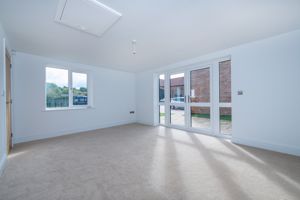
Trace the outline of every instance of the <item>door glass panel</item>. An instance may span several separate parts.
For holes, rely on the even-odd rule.
[[[220,110],[220,132],[224,134],[231,134],[232,130],[232,111],[231,107],[221,107]]]
[[[191,109],[191,127],[195,128],[208,129],[211,127],[210,112],[210,107],[200,107],[192,106]]]
[[[184,103],[184,73],[177,73],[179,74],[174,74],[170,76],[170,102],[173,103]]]
[[[163,105],[159,105],[159,120],[160,124],[165,124],[165,106]]]
[[[176,125],[183,126],[185,125],[185,111],[183,106],[177,106],[173,105],[171,106],[170,107],[170,112],[171,110],[170,117],[170,122],[172,125]]]
[[[228,61],[224,61],[219,63],[219,102],[222,103],[230,103],[231,101],[231,62],[229,59]]]
[[[220,132],[223,134],[231,134],[232,130],[232,116],[231,99],[232,101],[231,92],[231,62],[232,61],[228,60],[219,63],[219,95],[220,109],[219,107],[220,114],[219,118]]]
[[[165,88],[164,84],[165,78],[164,74],[161,74],[159,77],[159,102],[165,102]]]
[[[200,69],[191,71],[190,76],[190,101],[193,102],[197,103],[198,102],[210,102],[210,73],[209,68],[203,68],[205,69]]]

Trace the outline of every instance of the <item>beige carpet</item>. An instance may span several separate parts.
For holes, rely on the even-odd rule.
[[[134,124],[77,134],[17,145],[9,157],[6,169],[0,180],[0,200],[18,199],[23,200],[97,200],[101,199],[106,200],[114,199],[121,200],[132,199],[140,200],[144,199],[155,200],[164,199],[185,200],[192,199],[199,200],[203,199],[228,200],[268,199],[285,200],[300,199],[300,158],[296,157],[248,147],[238,146],[226,141],[220,140],[216,138],[162,127],[151,127]]]

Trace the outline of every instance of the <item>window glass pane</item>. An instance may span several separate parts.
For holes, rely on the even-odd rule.
[[[88,98],[87,81],[87,74],[83,73],[77,73],[73,72],[72,75],[72,82],[73,100],[73,105],[87,105],[88,103]]]
[[[173,103],[183,103],[184,101],[184,73],[180,73],[178,74],[174,74],[170,76],[170,102]]]
[[[165,124],[165,106],[164,105],[160,105],[159,108],[159,120],[160,124]]]
[[[68,107],[69,105],[69,98],[68,77],[68,70],[46,67],[46,104],[47,108],[64,107]]]
[[[197,128],[208,129],[211,127],[210,112],[210,107],[191,107],[191,125],[193,128]]]
[[[229,59],[228,61],[224,61],[219,63],[219,101],[225,103],[230,103],[231,101],[231,62]]]
[[[220,110],[220,132],[224,134],[231,134],[232,128],[232,109],[229,107],[221,107]]]
[[[159,102],[165,102],[165,89],[164,84],[165,78],[164,74],[161,74],[159,77]]]
[[[190,101],[193,102],[210,102],[210,73],[209,68],[203,68],[205,69],[200,69],[191,71],[190,76],[190,83],[191,87],[190,92]]]
[[[170,106],[171,113],[170,118],[170,122],[173,126],[174,125],[184,126],[185,122],[185,116],[184,107],[180,106],[172,106],[174,105]]]

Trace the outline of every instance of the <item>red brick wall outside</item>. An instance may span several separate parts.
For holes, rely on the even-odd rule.
[[[191,72],[190,77],[191,81],[190,79],[191,90],[194,94],[193,95],[191,91],[190,97],[191,95],[191,102],[210,102],[210,75],[209,68],[205,68],[203,69],[195,70]]]
[[[209,68],[205,68],[203,69],[195,70],[191,72],[190,77],[190,84],[191,88],[190,99],[191,102],[210,102],[210,73]],[[191,107],[191,114],[210,114],[210,108],[208,107]]]
[[[219,63],[219,101],[223,103],[231,103],[231,62],[229,59],[228,61],[224,61]],[[220,110],[220,114],[223,115],[231,115],[231,108],[221,108]]]
[[[191,107],[191,114],[209,114],[210,116],[210,108],[208,107]]]
[[[210,102],[210,72],[208,67],[203,69],[195,70],[191,72],[191,88],[194,92],[193,91],[194,97],[191,92],[191,102]],[[231,103],[231,61],[229,60],[225,61],[219,63],[219,98],[220,102],[225,103]],[[175,78],[170,80],[170,93],[171,97],[184,96],[184,77]],[[206,107],[192,107],[191,110],[193,114],[210,114],[210,109]],[[231,115],[231,108],[223,108],[219,111],[221,115]],[[160,86],[164,85],[163,80],[160,80]],[[178,88],[180,92],[178,96]]]
[[[231,101],[231,62],[230,60],[228,61],[224,61],[219,63],[219,75],[220,85],[219,83],[220,91],[219,89],[220,102],[230,103]]]
[[[220,108],[220,115],[231,115],[232,111],[230,107],[224,107]]]

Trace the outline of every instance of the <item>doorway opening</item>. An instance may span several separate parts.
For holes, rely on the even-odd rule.
[[[5,70],[6,74],[5,73],[6,87],[6,125],[7,143],[7,154],[9,154],[9,153],[12,148],[12,102],[11,83],[11,56],[7,49],[6,48],[5,60],[6,66]]]

